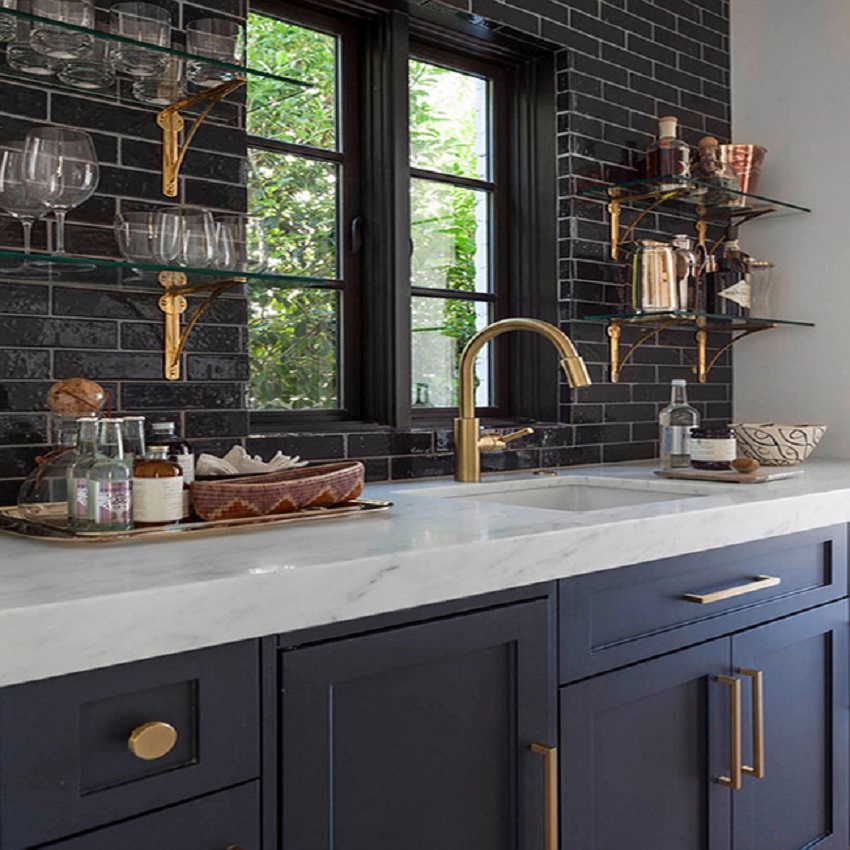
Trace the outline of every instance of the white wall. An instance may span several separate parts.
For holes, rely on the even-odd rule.
[[[734,408],[737,421],[826,422],[830,427],[817,456],[850,457],[850,0],[731,0],[732,106],[733,142],[762,144],[768,149],[759,189],[768,196],[811,207],[814,213],[766,218],[741,227],[741,246],[753,256],[777,263],[773,276],[774,316],[814,322],[816,329],[775,329],[738,343],[733,354],[735,370]]]

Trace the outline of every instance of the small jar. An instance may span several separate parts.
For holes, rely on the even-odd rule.
[[[731,428],[708,429],[702,428],[692,428],[689,446],[692,467],[696,469],[716,471],[728,470],[732,468],[732,462],[736,459],[737,449],[735,434]]]

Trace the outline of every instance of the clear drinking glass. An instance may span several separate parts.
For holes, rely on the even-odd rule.
[[[182,59],[174,56],[165,56],[165,66],[161,74],[155,77],[139,79],[132,83],[132,92],[135,99],[143,103],[163,107],[168,106],[183,98],[186,93],[183,71],[184,63]]]
[[[264,220],[258,217],[239,215],[217,217],[215,223],[215,254],[214,263],[215,267],[249,273],[260,273],[267,267],[268,255]]]
[[[157,262],[154,252],[154,240],[156,232],[156,213],[151,211],[127,211],[116,215],[114,221],[114,230],[121,255],[128,261],[152,264]]]
[[[83,90],[97,90],[109,88],[115,83],[116,77],[111,62],[111,55],[112,45],[104,41],[97,41],[93,47],[91,55],[77,59],[67,60],[61,63],[57,75],[58,79],[67,85]]]
[[[8,43],[6,50],[6,61],[9,66],[23,73],[35,76],[46,77],[53,76],[62,65],[62,61],[45,55],[36,51],[30,43],[31,27],[28,21],[20,20],[17,25],[17,32],[13,40]]]
[[[201,208],[188,206],[174,206],[160,209],[156,214],[154,240],[154,255],[158,262],[192,268],[205,268],[211,264],[215,247],[215,232],[213,218],[209,211]]]
[[[169,47],[171,39],[171,16],[167,10],[154,4],[141,2],[120,2],[110,8],[110,29],[112,33],[136,41],[161,47]],[[167,54],[121,43],[116,43],[112,52],[112,60],[115,70],[136,77],[153,77],[162,74],[166,66]]]
[[[17,37],[18,27],[18,20],[15,16],[6,14],[0,14],[0,42],[11,42]],[[17,9],[17,0],[0,0],[0,9]]]
[[[204,18],[186,24],[186,38],[187,52],[194,55],[242,66],[245,60],[245,31],[242,25],[225,19],[215,18]],[[188,63],[187,79],[200,88],[210,88],[238,76],[235,71],[216,65],[190,59]]]
[[[25,173],[24,154],[25,142],[12,142],[0,148],[0,207],[21,223],[23,230],[23,252],[29,254],[31,250],[31,233],[33,223],[45,215],[46,210],[39,197],[34,193],[32,184],[27,181]]]
[[[58,59],[74,59],[91,54],[95,38],[89,34],[50,25],[37,21],[32,24],[30,38],[31,47],[39,53]],[[31,0],[31,10],[34,15],[81,27],[93,28],[95,19],[93,0]]]
[[[96,190],[99,180],[99,166],[93,142],[90,136],[83,131],[57,127],[42,127],[31,130],[27,135],[24,148],[24,165],[26,178],[45,209],[53,211],[57,222],[55,254],[64,254],[64,225],[66,213],[89,199]]]

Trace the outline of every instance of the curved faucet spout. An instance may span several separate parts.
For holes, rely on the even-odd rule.
[[[591,383],[585,364],[569,338],[557,328],[544,321],[526,318],[512,318],[498,321],[485,328],[469,340],[461,355],[459,363],[459,416],[455,421],[455,479],[459,481],[478,481],[480,477],[480,451],[482,447],[479,434],[480,422],[475,416],[474,393],[474,365],[479,352],[489,341],[503,333],[511,331],[530,331],[542,335],[554,345],[560,356],[560,362],[569,383],[573,388],[587,385]]]

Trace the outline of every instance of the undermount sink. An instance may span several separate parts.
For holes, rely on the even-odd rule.
[[[545,477],[512,481],[502,481],[440,487],[419,491],[418,495],[561,511],[584,512],[687,499],[717,493],[716,486],[696,484],[655,480],[570,475],[562,477]]]

